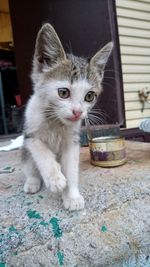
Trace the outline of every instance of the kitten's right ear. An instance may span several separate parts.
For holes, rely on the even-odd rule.
[[[34,57],[34,67],[36,64],[36,70],[40,72],[45,71],[51,67],[58,62],[63,60],[67,58],[66,57],[65,52],[58,36],[56,32],[52,26],[48,23],[44,24],[38,33],[36,41]]]
[[[96,67],[97,71],[100,73],[102,73],[104,70],[105,66],[112,51],[113,47],[113,42],[110,42],[108,43],[99,51],[94,56],[91,60],[90,63],[91,66],[94,67],[92,66]]]

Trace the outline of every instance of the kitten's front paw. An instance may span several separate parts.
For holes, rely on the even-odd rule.
[[[41,186],[41,180],[37,178],[30,178],[30,179],[28,178],[25,183],[24,186],[24,192],[26,193],[33,194],[39,191]]]
[[[67,209],[71,211],[80,210],[84,209],[84,200],[83,196],[80,193],[76,196],[68,196],[65,194],[63,194],[63,204],[66,210]]]
[[[67,182],[65,176],[60,172],[56,172],[54,175],[47,180],[45,181],[46,187],[50,189],[50,191],[54,193],[58,192],[62,192],[63,190],[66,186]]]

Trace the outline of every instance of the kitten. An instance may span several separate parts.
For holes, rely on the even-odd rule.
[[[65,208],[71,210],[79,210],[84,208],[84,200],[79,191],[78,183],[79,169],[79,132],[82,119],[86,118],[88,113],[95,103],[97,98],[101,92],[101,84],[103,76],[105,64],[106,64],[112,49],[112,43],[109,43],[94,56],[89,62],[85,59],[71,55],[66,55],[61,43],[55,31],[51,25],[46,22],[39,32],[36,41],[33,65],[32,77],[34,92],[28,103],[25,114],[24,139],[24,143],[22,152],[23,158],[23,167],[24,173],[27,178],[24,187],[25,193],[35,193],[40,190],[41,185],[43,181],[48,189],[52,192],[62,192],[63,203]]]

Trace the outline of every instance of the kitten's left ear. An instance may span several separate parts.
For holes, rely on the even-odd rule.
[[[96,67],[99,73],[103,71],[110,55],[113,48],[113,42],[109,42],[109,43],[105,45],[102,49],[95,54],[90,61],[91,68],[92,66]]]
[[[36,40],[35,50],[34,57],[34,63],[40,72],[45,70],[51,67],[55,64],[67,58],[66,57],[63,47],[57,34],[53,27],[49,23],[45,23],[47,24],[44,24],[38,33]]]

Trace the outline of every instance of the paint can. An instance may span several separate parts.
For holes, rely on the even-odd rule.
[[[94,165],[102,167],[112,167],[119,166],[125,163],[127,159],[126,160],[125,142],[124,138],[119,136],[104,136],[100,137],[92,138],[93,139],[89,140],[90,153],[91,157],[91,163]]]

